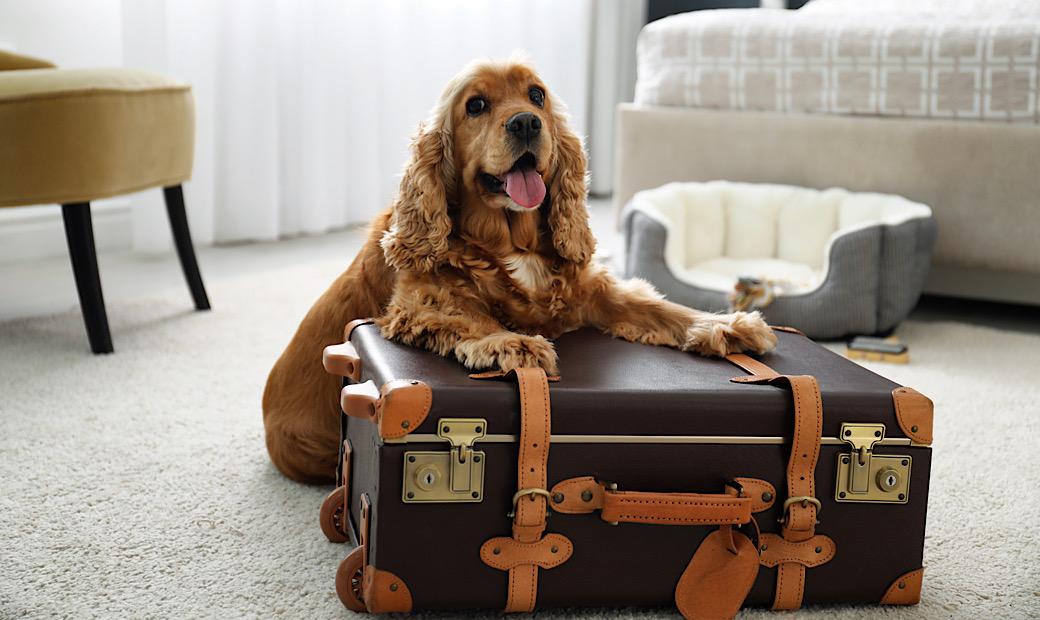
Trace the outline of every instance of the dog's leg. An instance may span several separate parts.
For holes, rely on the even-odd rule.
[[[666,300],[646,282],[638,279],[620,280],[604,271],[592,271],[588,276],[593,285],[584,305],[584,321],[614,336],[636,342],[669,346],[708,355],[724,355],[741,351],[764,352],[776,346],[776,337],[758,313],[713,314],[695,310]]]
[[[513,332],[482,310],[479,303],[464,292],[446,288],[443,283],[423,284],[411,282],[398,288],[408,292],[394,297],[386,311],[376,322],[385,337],[407,344],[427,349],[446,357],[453,356],[470,369],[497,369],[503,371],[524,367],[541,367],[550,375],[557,373],[558,361],[552,342],[540,335],[526,335]]]
[[[340,440],[340,416],[339,395],[342,379],[324,371],[321,354],[326,345],[342,343],[344,326],[351,320],[376,316],[388,299],[396,276],[385,265],[378,242],[386,223],[385,215],[376,221],[367,243],[351,265],[314,304],[300,324],[296,333],[270,372],[263,397],[263,414],[268,452],[273,462],[280,471],[293,480],[309,483],[328,483],[334,480]]]

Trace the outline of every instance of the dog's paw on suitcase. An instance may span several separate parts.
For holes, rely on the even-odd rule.
[[[764,353],[774,348],[777,342],[775,334],[758,312],[736,312],[729,314],[709,314],[698,318],[694,325],[689,328],[683,350],[696,352],[705,355],[715,355],[722,356],[743,351],[758,353]]]
[[[531,336],[507,332],[502,332],[476,339],[460,341],[455,347],[455,356],[470,369],[494,369],[506,372],[517,368],[532,367],[540,367],[549,375],[557,375],[558,359],[553,344],[541,335]]]

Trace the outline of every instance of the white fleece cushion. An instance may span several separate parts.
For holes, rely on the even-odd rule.
[[[838,209],[840,202],[850,193],[842,189],[834,188],[819,193],[814,200],[805,200],[801,193],[796,194],[781,207],[777,223],[777,257],[785,261],[804,264],[815,270],[822,270],[824,266],[824,248],[832,234],[838,229]]]

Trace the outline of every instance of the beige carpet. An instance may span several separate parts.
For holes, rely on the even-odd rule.
[[[98,357],[88,354],[79,311],[0,323],[0,617],[127,618],[335,618],[351,616],[334,595],[333,573],[348,547],[328,543],[317,528],[318,505],[329,490],[287,482],[270,464],[264,451],[260,399],[267,372],[310,303],[341,268],[341,264],[319,263],[257,277],[207,282],[215,311],[195,314],[179,282],[167,293],[109,306],[117,354]],[[778,616],[763,610],[743,610],[741,617],[800,618],[1026,618],[1040,615],[1040,337],[945,323],[908,323],[898,331],[911,348],[911,365],[871,365],[876,371],[931,396],[936,404],[936,425],[922,605],[911,608],[844,607],[812,608]],[[675,609],[593,609],[538,612],[538,618],[678,618]],[[440,614],[437,618],[499,616],[495,613]]]

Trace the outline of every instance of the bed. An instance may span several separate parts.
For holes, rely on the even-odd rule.
[[[939,229],[926,293],[1040,304],[1040,3],[1008,0],[879,0],[813,0],[799,10],[731,9],[680,14],[651,23],[640,34],[635,102],[619,108],[614,200],[619,212],[635,193],[671,182],[724,180],[895,194],[931,206]]]

